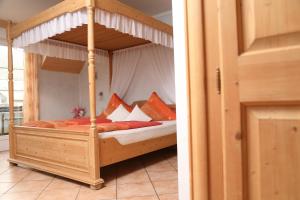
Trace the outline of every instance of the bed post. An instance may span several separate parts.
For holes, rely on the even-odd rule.
[[[89,160],[91,160],[90,165],[90,171],[92,183],[90,186],[93,189],[100,189],[103,185],[104,181],[100,177],[100,173],[99,144],[100,146],[98,134],[96,128],[96,112],[95,81],[95,58],[94,35],[94,16],[95,0],[86,0],[86,4],[88,16],[88,66],[89,88],[89,92],[90,114],[90,118],[91,124],[89,138],[89,144],[91,144],[89,147],[89,156],[90,156]]]
[[[13,60],[12,43],[13,41],[11,37],[11,29],[12,23],[9,21],[7,25],[7,32],[6,30],[7,35],[7,39],[8,59],[8,77],[9,97],[9,143],[9,153],[10,159],[13,159],[15,157],[14,150],[15,150],[14,143],[15,138],[14,137],[14,91],[13,72]],[[10,165],[15,165],[15,164],[10,162]]]

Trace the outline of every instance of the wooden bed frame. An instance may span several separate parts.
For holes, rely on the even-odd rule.
[[[103,186],[104,180],[100,178],[100,167],[106,166],[111,164],[157,150],[171,146],[176,144],[176,133],[167,136],[127,145],[122,145],[114,138],[104,139],[100,139],[96,130],[95,60],[95,27],[100,27],[95,25],[94,20],[95,8],[98,8],[130,17],[152,27],[170,34],[172,34],[172,27],[144,14],[143,13],[115,0],[64,0],[64,1],[46,10],[30,19],[15,25],[8,21],[7,26],[8,60],[9,98],[10,124],[9,132],[10,154],[9,162],[12,164],[24,164],[33,168],[76,180],[88,184],[94,189],[98,189]],[[86,45],[88,50],[89,97],[91,125],[89,131],[85,132],[80,132],[54,129],[34,128],[14,125],[13,65],[12,44],[13,40],[25,31],[61,15],[68,12],[72,12],[86,7],[88,15],[88,24],[84,34],[87,32],[87,43],[81,45]],[[129,36],[122,33],[122,40],[124,41],[119,48],[127,48],[135,44],[139,44],[149,43],[149,41],[139,39],[130,36],[131,40],[136,39],[136,43],[125,43]],[[110,63],[112,63],[112,50],[119,49],[114,45],[113,47],[104,49],[109,51],[110,59]],[[68,37],[68,34],[54,39],[62,40]],[[111,29],[106,35],[111,35]],[[101,46],[96,47],[101,48]]]

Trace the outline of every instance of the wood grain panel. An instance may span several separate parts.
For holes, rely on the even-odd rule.
[[[149,43],[149,41],[142,39],[134,37],[130,35],[119,32],[113,29],[108,29],[105,27],[101,25],[97,24],[95,24],[95,47],[99,49],[108,50],[114,50],[126,48],[130,47],[144,44]],[[85,46],[87,45],[87,27],[85,24],[84,26],[73,29],[70,31],[65,32],[59,35],[52,37],[52,39],[62,41],[73,43]]]
[[[95,179],[91,177],[92,173],[90,169],[90,165],[95,165],[95,161],[89,155],[89,153],[93,147],[92,142],[88,133],[53,129],[27,127],[17,126],[12,128],[10,134],[14,135],[12,142],[14,144],[15,148],[10,151],[14,155],[8,159],[10,163],[22,164],[37,169],[82,182],[95,186],[95,187],[103,183],[103,179]]]
[[[59,165],[63,165],[67,167],[73,168],[77,168],[79,170],[88,171],[88,141],[82,138],[76,138],[68,139],[61,136],[53,135],[44,136],[31,133],[27,131],[17,131],[16,134],[16,155],[20,157],[29,157],[34,158],[37,160],[43,160],[46,162],[55,163]]]
[[[276,48],[285,46],[296,45],[300,44],[300,17],[298,9],[296,9],[300,7],[300,1],[296,0],[240,0],[241,4],[241,14],[240,18],[242,18],[241,23],[242,21],[241,29],[242,27],[243,40],[242,42],[244,46],[244,51],[253,51],[268,48]]]
[[[259,102],[274,101],[275,98],[277,102],[278,101],[296,101],[300,99],[299,81],[300,79],[300,67],[299,69],[300,61],[288,62],[264,63],[248,65],[243,65],[239,68],[240,80],[239,88],[240,92],[240,98],[242,102]],[[273,85],[272,89],[270,89],[270,85]]]
[[[247,109],[247,134],[248,180],[248,200],[295,200],[300,199],[300,193],[299,189],[300,181],[300,175],[299,171],[300,165],[300,107],[252,107]]]
[[[300,200],[300,192],[296,188],[300,183],[299,166],[300,156],[300,136],[298,132],[300,123],[300,92],[299,88],[300,82],[300,36],[300,11],[300,1],[296,0],[230,0],[226,1],[219,1],[218,12],[220,22],[221,64],[222,85],[223,133],[223,147],[225,199],[232,200]]]
[[[54,71],[69,73],[73,73],[78,74],[80,73],[83,67],[85,62],[84,61],[74,60],[65,59],[59,58],[49,57],[45,57],[45,58],[42,64],[42,67],[41,67],[43,70]]]

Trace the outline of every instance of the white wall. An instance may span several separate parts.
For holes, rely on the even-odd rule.
[[[44,70],[39,70],[39,84],[40,106],[40,119],[45,120],[54,120],[67,119],[72,118],[72,110],[75,106],[79,105],[78,79],[78,75],[76,74],[57,72],[48,71]]]
[[[172,10],[168,11],[152,16],[155,18],[161,21],[170,25],[173,25],[172,14]]]
[[[96,58],[96,71],[97,75],[96,84],[96,106],[97,114],[101,113],[102,111],[105,107],[110,97],[109,72],[109,63],[108,58],[102,57],[100,58]],[[88,80],[88,67],[86,63],[82,71],[79,76],[79,105],[85,108],[86,108],[87,114],[89,114],[89,101]],[[101,99],[99,95],[100,92],[103,92],[103,98]]]
[[[67,119],[72,118],[73,114],[71,113],[73,108],[78,105],[84,107],[87,112],[87,117],[89,114],[89,102],[88,79],[88,68],[86,63],[80,74],[76,74],[57,72],[42,70],[39,71],[39,82],[40,104],[40,120],[54,120]],[[109,69],[108,58],[104,57],[96,57],[96,71],[97,75],[96,84],[96,96],[97,114],[101,113],[107,102],[110,96],[109,89]],[[98,93],[103,91],[103,97],[101,100]]]

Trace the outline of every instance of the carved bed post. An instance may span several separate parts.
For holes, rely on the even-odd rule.
[[[9,141],[9,145],[10,159],[12,159],[15,157],[14,150],[15,150],[14,143],[15,138],[14,137],[14,90],[13,71],[13,60],[12,43],[13,41],[11,37],[11,29],[12,23],[10,22],[8,22],[7,27],[7,38],[8,58],[8,77],[9,97]],[[11,165],[15,165],[16,164],[10,163]]]
[[[95,91],[96,93],[95,86],[95,58],[94,35],[94,16],[95,0],[86,0],[87,11],[88,17],[88,66],[89,88],[89,92],[90,114],[90,120],[91,122],[89,138],[89,143],[90,145],[89,150],[90,170],[91,178],[93,183],[90,185],[92,189],[100,189],[103,185],[104,181],[100,177],[100,170],[99,147],[99,139],[98,134],[96,128],[96,98]]]

